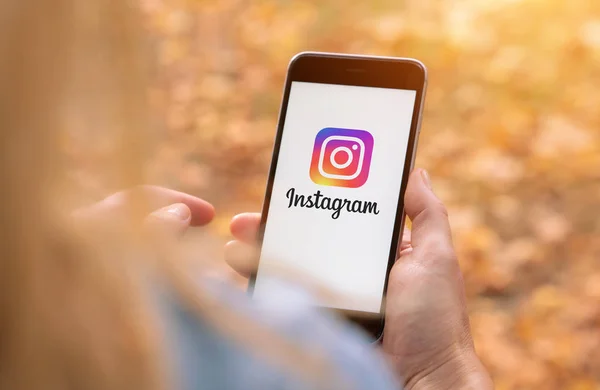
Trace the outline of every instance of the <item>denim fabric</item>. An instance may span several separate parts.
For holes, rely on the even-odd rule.
[[[328,361],[335,376],[343,378],[345,385],[328,386],[334,388],[360,390],[397,390],[401,388],[368,338],[354,327],[314,308],[309,295],[300,289],[284,284],[272,287],[272,300],[259,302],[225,284],[216,285],[211,284],[209,289],[222,303],[238,313],[243,321],[254,321],[272,331],[274,337],[282,337],[297,343],[298,347],[316,351]],[[177,388],[185,390],[243,390],[299,390],[322,389],[309,380],[282,368],[268,360],[258,356],[256,352],[234,342],[227,337],[225,332],[215,329],[204,319],[189,312],[183,304],[170,294],[163,294],[167,299],[162,299],[168,346]],[[244,326],[243,322],[232,326]]]

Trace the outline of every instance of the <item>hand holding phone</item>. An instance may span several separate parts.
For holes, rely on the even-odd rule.
[[[255,299],[269,299],[269,283],[283,269],[301,276],[331,293],[321,295],[318,305],[341,313],[362,326],[378,338],[383,330],[384,302],[388,274],[396,258],[399,234],[404,223],[403,198],[415,154],[426,83],[426,70],[419,61],[407,59],[315,53],[302,53],[292,60],[288,72],[262,217],[259,238],[262,244],[258,269],[250,280],[250,292]]]
[[[337,297],[316,302],[321,306],[341,313],[378,338],[382,334],[385,307],[386,328],[382,348],[400,377],[409,382],[443,387],[492,389],[493,383],[474,350],[465,303],[466,299],[459,266],[453,248],[447,215],[442,204],[432,192],[428,177],[423,170],[416,170],[409,176],[414,160],[423,103],[426,75],[424,67],[415,60],[312,53],[298,55],[291,63],[287,78],[267,192],[262,214],[242,214],[232,221],[232,232],[237,241],[229,242],[228,249],[236,248],[247,254],[257,235],[262,248],[258,270],[251,278],[250,291],[256,299],[269,299],[269,277],[277,265],[309,275],[325,287],[338,292]],[[413,219],[414,236],[406,235],[400,260],[394,265],[400,234],[403,228],[405,200],[408,217]],[[238,265],[254,263],[252,258],[234,260],[231,251],[227,251],[228,262],[241,274],[257,268]]]
[[[464,287],[459,266],[453,246],[447,213],[443,205],[433,192],[428,174],[423,169],[416,169],[411,172],[404,197],[406,214],[412,221],[413,235],[409,229],[404,229],[399,250],[398,259],[390,272],[386,296],[385,331],[381,349],[404,384],[417,382],[431,388],[446,387],[453,382],[453,388],[493,389],[491,378],[475,352],[469,324]],[[234,217],[231,222],[231,231],[235,240],[226,244],[225,259],[240,275],[247,276],[255,269],[257,263],[254,250],[261,219],[261,213],[243,213]]]

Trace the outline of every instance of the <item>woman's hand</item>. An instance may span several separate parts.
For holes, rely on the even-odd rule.
[[[386,321],[382,348],[396,372],[402,379],[407,389],[493,389],[493,383],[475,353],[466,310],[463,280],[453,247],[447,213],[445,207],[432,191],[428,176],[424,170],[417,169],[411,174],[405,197],[405,210],[412,223],[412,232],[405,230],[399,250],[399,257],[390,274],[386,302]],[[225,259],[236,271],[247,276],[257,265],[255,244],[261,214],[247,213],[236,216],[231,223],[231,231],[235,239],[226,245]]]
[[[493,385],[489,376],[476,355],[473,344],[466,307],[466,301],[462,276],[453,246],[447,212],[445,207],[432,191],[428,175],[424,170],[415,170],[410,177],[405,197],[405,210],[412,223],[410,244],[401,249],[400,255],[390,274],[388,285],[386,308],[386,325],[384,331],[383,350],[403,380],[407,389],[492,389]]]
[[[87,221],[93,221],[97,219],[112,218],[119,218],[127,214],[133,194],[140,195],[146,200],[145,223],[153,228],[162,229],[168,234],[182,235],[190,226],[202,226],[207,224],[214,218],[215,212],[214,208],[210,203],[191,195],[162,187],[147,185],[113,194],[102,200],[90,206],[77,210],[73,213],[73,217]]]

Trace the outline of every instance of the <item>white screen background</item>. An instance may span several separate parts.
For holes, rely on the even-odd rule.
[[[311,281],[329,290],[334,296],[320,297],[320,306],[378,313],[380,309],[395,218],[416,95],[416,91],[339,85],[292,82],[288,105],[258,271],[254,289],[255,299],[269,299],[269,271],[281,268],[310,277]],[[309,173],[315,138],[318,132],[327,127],[367,130],[373,135],[374,144],[368,180],[359,189],[317,185],[311,180]],[[295,207],[288,208],[286,193],[292,186],[298,194],[312,195],[319,189],[324,196],[377,202],[380,213],[376,215],[342,212],[338,219],[331,219],[332,211]]]

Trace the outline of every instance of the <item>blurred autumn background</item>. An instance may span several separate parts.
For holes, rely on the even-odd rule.
[[[219,214],[205,248],[219,259],[222,245],[229,237],[228,220],[236,213],[261,209],[285,73],[289,59],[298,51],[313,50],[414,57],[428,65],[430,78],[417,165],[430,170],[436,192],[448,204],[459,256],[466,277],[472,323],[477,349],[495,379],[497,389],[600,390],[600,2],[593,0],[454,0],[373,0],[362,2],[343,0],[184,1],[142,0],[146,26],[157,61],[150,98],[164,121],[160,127],[161,146],[150,169],[158,182],[202,196],[216,205]]]

